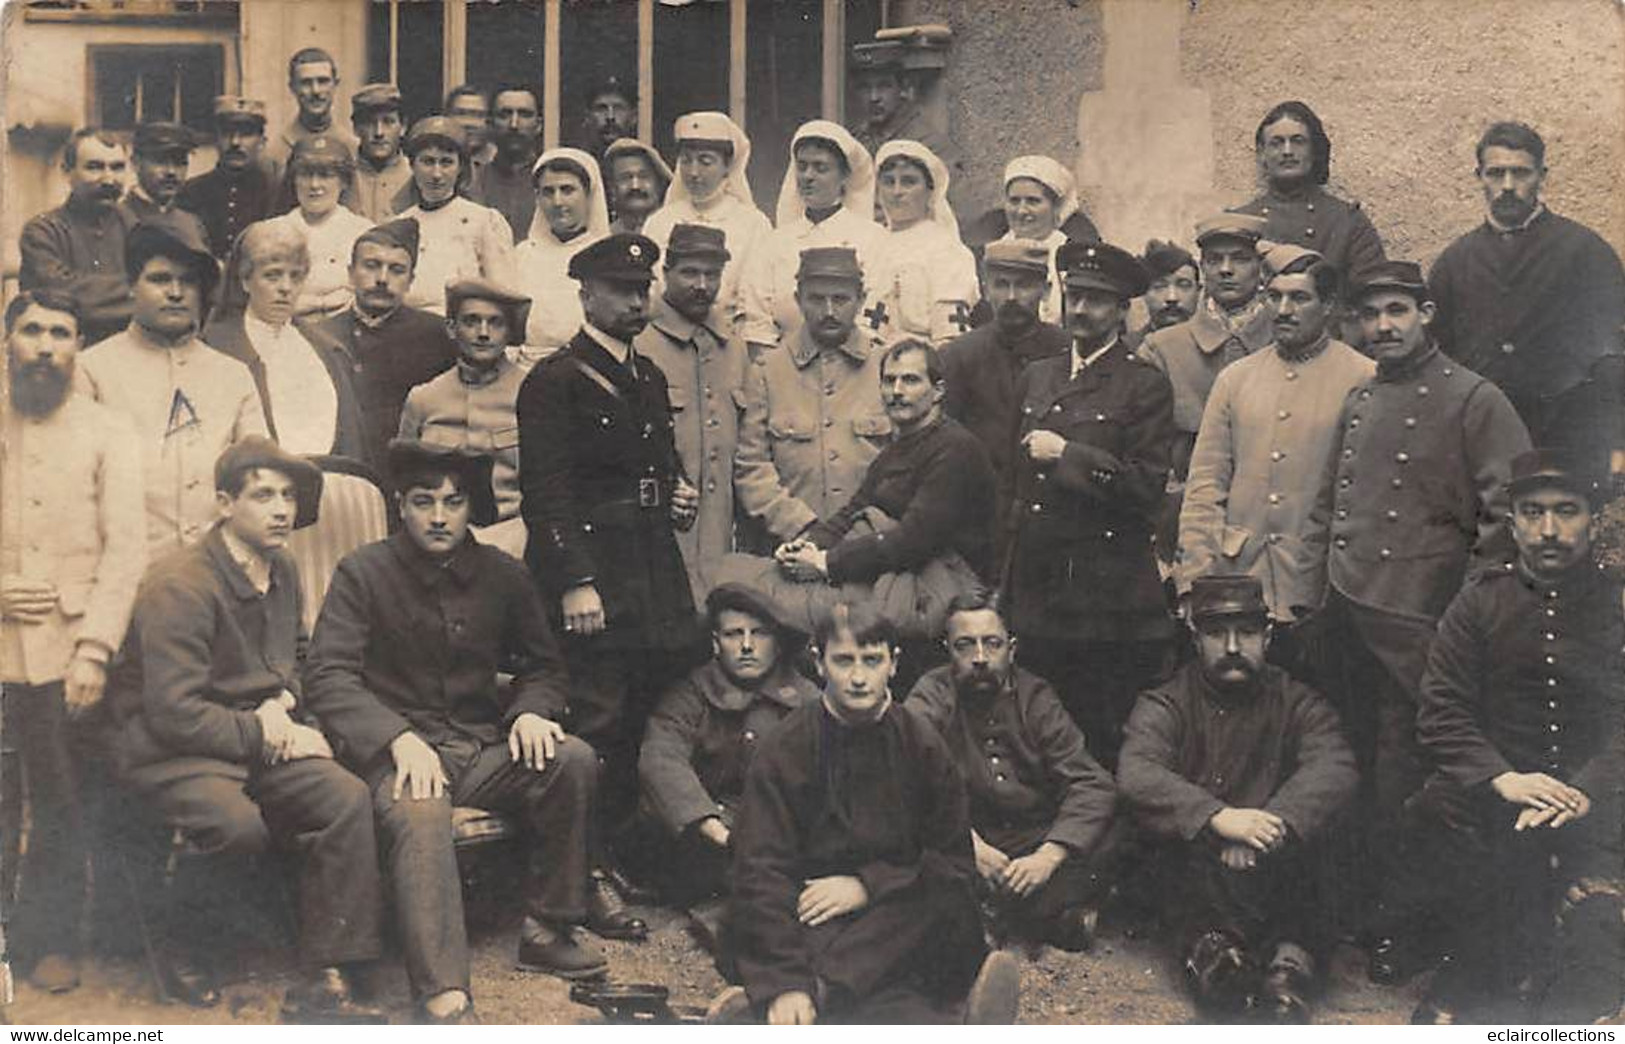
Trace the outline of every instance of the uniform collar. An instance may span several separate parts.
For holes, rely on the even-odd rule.
[[[1086,356],[1080,356],[1078,344],[1074,340],[1070,353],[1071,366],[1069,379],[1076,379],[1079,374],[1089,368],[1103,357],[1121,342],[1121,333],[1113,335],[1106,344],[1092,351]]]
[[[674,307],[662,297],[655,303],[650,324],[676,343],[687,345],[693,341],[696,331],[702,327],[720,342],[724,340],[709,323],[696,323],[684,316]]]
[[[1383,382],[1396,382],[1407,379],[1415,375],[1433,360],[1440,350],[1430,337],[1417,349],[1407,356],[1397,359],[1379,359],[1377,366],[1377,380]]]
[[[894,702],[891,694],[888,690],[884,701],[877,714],[871,719],[867,721],[856,721],[850,720],[834,707],[827,694],[821,695],[821,705],[826,716],[835,726],[843,728],[864,728],[879,724],[891,710]]]
[[[743,711],[759,699],[765,699],[792,710],[804,703],[806,692],[797,683],[799,678],[782,655],[780,661],[773,672],[767,676],[755,688],[744,688],[730,678],[714,658],[692,676],[696,688],[706,701],[721,710],[732,712]]]
[[[1486,215],[1486,223],[1493,232],[1508,235],[1519,233],[1527,230],[1547,212],[1544,202],[1538,200],[1536,205],[1528,217],[1516,226],[1505,225],[1496,220],[1492,213]]]
[[[1592,589],[1605,576],[1600,568],[1588,559],[1580,562],[1556,578],[1546,579],[1537,577],[1527,567],[1520,557],[1515,563],[1509,563],[1519,580],[1529,590],[1546,599],[1557,599],[1561,593],[1583,593]],[[1617,611],[1617,599],[1613,607]]]
[[[455,369],[459,382],[466,387],[475,388],[488,386],[500,380],[505,373],[515,365],[505,354],[498,357],[496,365],[486,370],[477,370],[468,366],[459,358],[455,365]]]
[[[581,328],[582,332],[600,347],[616,362],[624,366],[629,365],[632,349],[630,345],[611,336],[584,319]]]
[[[431,556],[420,548],[405,531],[401,529],[388,538],[389,546],[407,572],[414,576],[423,587],[431,588],[437,585],[441,577],[450,575],[460,586],[466,587],[473,579],[478,565],[478,555],[472,535],[466,535],[464,541],[447,557]]]
[[[791,359],[798,368],[805,368],[823,349],[808,334],[804,325],[791,345]],[[847,339],[839,346],[839,350],[860,364],[867,362],[872,346],[860,329],[855,327]]]
[[[403,305],[399,305],[387,312],[377,317],[370,316],[352,302],[351,310],[358,325],[371,330],[377,330],[383,327],[391,319],[402,311]]]

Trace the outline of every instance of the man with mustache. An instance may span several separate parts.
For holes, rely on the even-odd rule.
[[[494,148],[494,155],[477,169],[477,178],[469,185],[469,199],[497,210],[507,219],[515,242],[523,241],[529,234],[537,202],[536,187],[532,168],[541,147],[541,119],[538,93],[532,88],[518,83],[498,86],[492,95],[490,143]]]
[[[604,154],[603,174],[608,184],[613,220],[610,227],[612,232],[641,232],[648,217],[662,206],[672,175],[671,169],[653,148],[633,138],[621,138],[612,143]]]
[[[266,107],[263,101],[224,94],[214,99],[218,159],[215,169],[186,181],[178,197],[179,206],[197,214],[204,226],[210,250],[218,260],[225,261],[238,235],[251,224],[280,212],[281,183],[262,156],[265,141]]]
[[[632,342],[636,350],[659,366],[667,379],[677,450],[698,490],[699,502],[695,526],[677,535],[696,601],[703,599],[715,582],[710,570],[734,548],[734,496],[732,469],[749,358],[747,350],[717,306],[723,271],[731,256],[722,229],[680,223],[671,230],[664,256],[662,295],[652,304],[649,326]]]
[[[782,349],[761,354],[747,377],[745,407],[734,465],[735,495],[747,514],[760,521],[774,547],[798,538],[818,519],[831,516],[857,492],[870,465],[894,430],[884,411],[880,390],[881,348],[856,320],[864,298],[861,269],[856,251],[849,247],[814,247],[800,252],[796,297],[804,322]]]
[[[349,553],[338,565],[314,633],[308,675],[308,701],[350,765],[367,780],[412,993],[424,1022],[443,1024],[473,1021],[469,957],[460,877],[451,839],[454,805],[505,812],[519,821],[527,851],[520,894],[505,898],[523,907],[516,960],[521,968],[573,979],[602,975],[607,964],[597,947],[574,936],[587,908],[589,835],[598,772],[593,749],[563,729],[569,688],[562,657],[533,582],[519,561],[472,538],[472,525],[490,525],[496,517],[489,455],[402,439],[389,446],[389,475],[401,527],[392,536]],[[498,684],[499,670],[513,675],[512,684]]]
[[[969,788],[973,848],[979,877],[991,902],[993,936],[1045,942],[1073,953],[1091,948],[1099,904],[1110,886],[1111,827],[1116,794],[1112,779],[1088,753],[1083,737],[1048,683],[1016,663],[1017,641],[1009,632],[996,599],[977,593],[956,598],[948,610],[943,637],[950,663],[930,670],[914,686],[904,706],[931,721],[940,732]]]
[[[0,470],[0,696],[8,744],[3,821],[8,838],[20,827],[22,792],[16,767],[28,781],[31,826],[18,903],[8,914],[10,953],[39,989],[61,993],[78,985],[78,927],[86,890],[86,851],[98,827],[93,798],[104,758],[94,741],[109,663],[122,642],[146,557],[139,451],[127,419],[74,389],[75,360],[82,347],[78,302],[57,290],[22,291],[8,305],[4,317],[10,390],[3,440],[5,464]]]
[[[1511,528],[1518,560],[1474,574],[1445,611],[1428,657],[1416,726],[1430,763],[1456,793],[1460,816],[1449,824],[1427,824],[1434,847],[1413,871],[1448,885],[1451,894],[1434,909],[1449,912],[1453,961],[1438,972],[1413,1022],[1492,1021],[1590,1023],[1616,1012],[1625,998],[1625,947],[1622,855],[1625,851],[1625,627],[1620,580],[1600,570],[1591,553],[1597,512],[1607,496],[1603,475],[1591,467],[1592,455],[1565,450],[1534,450],[1515,458],[1510,472]]]
[[[620,139],[637,137],[638,107],[635,90],[623,84],[619,77],[611,75],[593,86],[588,95],[581,122],[582,148],[603,164],[607,159],[607,151],[614,142]]]
[[[515,404],[526,373],[507,356],[508,347],[521,344],[531,299],[484,279],[464,279],[447,285],[445,330],[456,346],[455,367],[410,390],[400,416],[399,437],[433,445],[461,448],[493,457],[492,483],[498,505],[495,519],[476,523],[475,538],[501,548],[517,558],[524,556],[526,532],[520,516],[519,431]]]
[[[133,135],[132,159],[137,181],[126,195],[122,205],[132,213],[138,222],[151,219],[161,214],[174,214],[178,221],[195,224],[200,239],[206,233],[198,217],[178,205],[179,194],[185,182],[190,153],[196,144],[191,131],[186,127],[172,123],[150,122],[137,125]]]
[[[1133,332],[1131,339],[1136,347],[1150,333],[1186,321],[1194,315],[1201,299],[1201,276],[1196,262],[1186,250],[1174,243],[1151,239],[1140,259],[1150,277],[1150,286],[1142,299],[1147,315],[1147,326]]]
[[[1367,852],[1350,861],[1349,888],[1366,909],[1350,911],[1371,938],[1373,976],[1391,977],[1382,965],[1398,960],[1392,931],[1405,924],[1404,898],[1366,896],[1373,884],[1398,876],[1398,814],[1424,780],[1415,720],[1419,689],[1436,623],[1474,564],[1493,564],[1507,511],[1506,482],[1512,460],[1530,447],[1528,433],[1508,399],[1493,383],[1442,354],[1430,333],[1436,310],[1417,264],[1392,260],[1374,269],[1352,296],[1367,348],[1377,359],[1377,372],[1348,395],[1342,413],[1334,483],[1326,488],[1321,509],[1332,517],[1327,593],[1319,624],[1337,640],[1322,643],[1321,677],[1349,732],[1362,775],[1360,835]]]
[[[1355,795],[1357,770],[1335,711],[1321,695],[1265,661],[1272,631],[1261,585],[1255,576],[1221,574],[1197,578],[1192,584],[1188,622],[1196,655],[1166,683],[1141,694],[1128,723],[1116,781],[1129,809],[1160,849],[1150,860],[1193,994],[1203,1015],[1282,1023],[1309,1022],[1307,995],[1315,976],[1315,953],[1330,941],[1318,898],[1318,849],[1339,812]]]
[[[359,235],[351,251],[349,273],[354,302],[345,311],[304,328],[305,335],[323,352],[337,349],[347,355],[362,418],[362,460],[381,475],[385,465],[385,447],[399,432],[401,410],[410,391],[449,370],[458,354],[442,317],[403,303],[413,279],[419,243],[416,219],[395,218]]]
[[[295,116],[267,145],[266,156],[279,174],[285,167],[295,144],[304,139],[315,137],[337,138],[355,155],[359,142],[352,133],[334,121],[333,110],[340,78],[335,61],[329,52],[317,47],[306,47],[294,53],[288,61],[288,87],[298,107]]]
[[[396,85],[387,82],[365,85],[351,98],[352,122],[359,144],[350,208],[376,224],[411,205],[407,190],[413,178],[410,165],[402,150],[404,130],[401,93]]]
[[[1195,578],[1217,570],[1252,574],[1260,579],[1273,622],[1291,625],[1323,602],[1330,518],[1317,509],[1333,476],[1332,445],[1340,439],[1339,421],[1346,394],[1374,374],[1375,364],[1331,335],[1330,325],[1341,301],[1338,272],[1315,252],[1280,244],[1265,254],[1266,298],[1273,316],[1274,344],[1221,370],[1209,396],[1194,449],[1179,521],[1178,557],[1173,576],[1180,595],[1187,595]]]
[[[130,285],[123,266],[126,238],[137,220],[133,212],[120,205],[129,163],[125,146],[98,128],[83,128],[75,132],[64,149],[62,165],[69,182],[69,197],[63,205],[27,221],[20,236],[19,289],[53,289],[69,294],[79,302],[83,324],[80,330],[86,345],[94,344],[123,328],[130,319]]]
[[[1436,336],[1444,353],[1496,383],[1514,404],[1538,446],[1580,448],[1594,457],[1594,470],[1625,476],[1625,270],[1616,251],[1590,228],[1550,211],[1540,197],[1546,174],[1545,145],[1539,134],[1522,123],[1494,123],[1478,141],[1476,174],[1489,210],[1485,222],[1446,247],[1428,276],[1437,305]]]

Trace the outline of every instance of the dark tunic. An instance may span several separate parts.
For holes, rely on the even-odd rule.
[[[271,171],[258,164],[252,164],[242,172],[231,172],[220,167],[188,180],[178,195],[178,205],[198,215],[206,229],[209,248],[216,258],[225,261],[238,235],[251,224],[285,211],[278,203],[282,187]]]
[[[1101,843],[1111,822],[1116,796],[1113,780],[1086,751],[1084,738],[1048,683],[1018,666],[1005,690],[980,704],[956,693],[949,665],[929,670],[916,684],[905,707],[920,714],[938,728],[968,785],[972,825],[986,840],[1010,854],[1022,854],[1046,840],[1062,844],[1077,855],[1089,854]]]
[[[1022,407],[1010,436],[1012,446],[1030,431],[1048,429],[1068,440],[1062,458],[1053,464],[1039,465],[1016,447],[1009,519],[1009,565],[1006,582],[1011,627],[1018,635],[1076,641],[1134,641],[1162,639],[1173,631],[1152,547],[1152,529],[1163,498],[1174,431],[1170,384],[1156,368],[1132,356],[1121,342],[1072,380],[1070,354],[1033,363],[1020,377],[1016,392]]]
[[[1331,195],[1318,185],[1309,185],[1302,191],[1287,195],[1270,190],[1233,210],[1262,217],[1267,221],[1263,239],[1277,243],[1289,243],[1317,251],[1342,273],[1345,286],[1359,285],[1372,268],[1385,260],[1385,250],[1379,235],[1358,202],[1348,202]]]
[[[1600,453],[1625,447],[1625,347],[1620,329],[1625,322],[1625,270],[1613,248],[1589,228],[1546,210],[1522,230],[1503,234],[1486,222],[1449,245],[1431,268],[1429,285],[1438,310],[1431,328],[1445,353],[1497,384],[1506,394],[1530,429],[1535,445],[1591,447]]]
[[[427,382],[452,367],[457,349],[447,334],[443,317],[402,305],[374,326],[368,323],[352,308],[301,329],[323,354],[341,352],[347,362],[360,410],[364,439],[363,460],[378,473],[383,474],[387,443],[398,434],[402,407],[411,388]]]
[[[181,206],[178,198],[172,207],[166,209],[144,195],[132,191],[127,193],[120,205],[130,212],[136,223],[152,220],[167,221],[180,225],[191,225],[199,240],[207,242],[207,231],[196,214]]]
[[[658,366],[633,352],[636,375],[583,331],[560,351],[538,363],[522,383],[517,400],[520,441],[521,512],[530,533],[526,557],[553,614],[566,590],[590,582],[596,587],[605,608],[606,632],[594,638],[600,648],[681,649],[695,637],[695,605],[670,518],[670,493],[683,468],[676,452],[666,379]]]
[[[514,719],[527,712],[558,722],[565,717],[567,687],[564,664],[531,579],[521,563],[501,551],[468,538],[444,564],[432,560],[403,532],[350,553],[337,566],[314,633],[307,675],[309,704],[358,770],[369,770],[396,737],[409,729],[437,748],[462,737],[486,746],[503,743]],[[514,674],[511,686],[497,686],[498,670]]]
[[[89,205],[70,198],[64,205],[28,220],[20,236],[20,290],[51,289],[70,293],[80,304],[86,345],[94,343],[126,327],[130,317],[130,290],[125,274],[124,252],[126,236],[137,220],[133,212],[121,205],[105,207]]]
[[[638,764],[644,805],[673,836],[680,835],[701,820],[715,815],[732,824],[752,757],[762,739],[797,707],[818,700],[818,688],[785,664],[752,690],[742,689],[712,660],[664,692],[648,722]]]
[[[472,201],[497,210],[509,223],[516,244],[529,238],[536,207],[536,187],[532,170],[533,160],[522,163],[510,173],[495,161],[480,167],[466,194]]]
[[[800,707],[763,741],[747,776],[742,811],[735,839],[733,923],[737,929],[739,971],[751,1000],[760,1008],[784,992],[800,990],[816,997],[819,978],[860,997],[926,968],[958,976],[966,986],[983,954],[972,888],[974,870],[966,789],[941,738],[927,721],[894,705],[873,725],[848,727],[835,720],[821,701]],[[802,926],[796,916],[797,900],[806,882],[819,876],[857,875],[870,896],[865,909],[813,929]]]
[[[1311,841],[1353,795],[1357,781],[1355,762],[1334,710],[1320,695],[1272,665],[1265,665],[1255,692],[1229,697],[1208,684],[1197,662],[1188,663],[1165,684],[1142,694],[1129,719],[1118,772],[1118,787],[1141,823],[1156,836],[1182,841],[1196,840],[1214,814],[1228,807],[1264,809],[1281,817],[1298,840]]]
[[[819,547],[828,549],[827,565],[833,583],[869,582],[886,573],[914,571],[933,559],[957,552],[981,577],[989,574],[994,479],[984,448],[966,428],[950,418],[940,417],[919,430],[896,438],[871,462],[857,494],[832,517],[815,524],[806,535]],[[893,531],[853,535],[849,532],[865,509],[876,507],[899,524]]]
[[[1021,405],[1015,392],[1020,373],[1037,360],[1068,353],[1071,339],[1060,327],[1041,322],[1019,341],[1007,341],[998,323],[990,323],[952,340],[938,351],[946,382],[945,412],[969,429],[984,445],[995,473],[1002,479],[1012,471],[1015,448],[1009,438]]]

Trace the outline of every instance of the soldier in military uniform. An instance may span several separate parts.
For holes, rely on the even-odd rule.
[[[1448,830],[1442,839],[1453,855],[1445,866],[1425,864],[1420,871],[1450,880],[1459,908],[1453,964],[1440,971],[1413,1022],[1506,1019],[1519,1022],[1587,1023],[1615,1012],[1625,1000],[1625,806],[1625,628],[1620,581],[1599,571],[1590,554],[1594,519],[1601,502],[1599,474],[1579,452],[1534,450],[1513,460],[1510,492],[1517,561],[1478,572],[1447,608],[1429,655],[1417,723],[1419,736],[1435,769],[1464,797],[1464,829]],[[1516,1004],[1514,1011],[1493,1012],[1481,1005],[1498,1001]]]
[[[1163,497],[1173,436],[1173,396],[1166,376],[1130,354],[1122,339],[1123,319],[1131,300],[1146,291],[1146,272],[1132,254],[1105,243],[1067,243],[1056,256],[1064,276],[1068,327],[1074,343],[1068,355],[1038,360],[1025,370],[1016,384],[1021,413],[1011,437],[1020,438],[1013,472],[1005,481],[1011,498],[1006,603],[1029,670],[1052,681],[1100,761],[1115,766],[1121,731],[1136,693],[1149,685],[1162,666],[1174,628],[1152,549],[1152,523]]]
[[[354,154],[358,144],[353,134],[333,121],[333,107],[340,78],[336,62],[330,53],[319,47],[307,47],[295,52],[288,61],[288,88],[295,101],[297,110],[293,119],[271,138],[265,153],[279,173],[285,168],[295,145],[304,140],[317,137],[337,138]]]
[[[914,41],[891,39],[861,43],[853,48],[850,59],[856,90],[848,99],[856,99],[852,107],[861,117],[851,132],[872,156],[888,141],[907,140],[919,142],[938,156],[951,172],[949,197],[957,212],[969,212],[969,200],[958,198],[965,188],[954,189],[954,183],[968,184],[964,155],[949,135],[932,125],[920,103],[927,77],[940,70],[941,57],[923,59],[931,68],[909,68],[909,51],[922,58],[932,50],[941,55],[941,47],[917,45]]]
[[[560,626],[575,693],[568,727],[597,749],[605,765],[602,822],[613,826],[630,817],[636,805],[636,756],[646,718],[658,694],[696,661],[699,637],[693,598],[674,530],[693,524],[699,497],[686,478],[676,450],[667,380],[659,367],[634,351],[631,343],[648,322],[649,284],[660,252],[652,241],[638,234],[614,234],[582,250],[570,261],[569,274],[580,282],[585,322],[567,346],[535,365],[519,390],[521,511],[530,533],[526,557],[556,624]]]
[[[265,142],[266,108],[264,101],[229,95],[214,98],[214,113],[216,118],[218,159],[215,169],[188,180],[180,191],[179,206],[198,215],[205,228],[210,251],[219,261],[226,259],[238,235],[251,223],[275,215],[281,188],[271,168],[260,158]]]
[[[1372,271],[1353,296],[1366,344],[1377,358],[1377,373],[1350,392],[1342,411],[1334,487],[1329,489],[1332,545],[1328,565],[1329,590],[1320,626],[1328,637],[1320,676],[1328,696],[1340,709],[1362,769],[1362,804],[1369,858],[1353,861],[1353,867],[1371,867],[1371,882],[1387,876],[1383,861],[1394,848],[1395,819],[1403,802],[1423,781],[1415,731],[1417,693],[1436,622],[1460,586],[1475,555],[1484,560],[1506,516],[1505,484],[1512,459],[1530,446],[1526,429],[1504,394],[1490,382],[1443,355],[1428,332],[1435,311],[1419,267],[1413,262],[1387,262]],[[1379,952],[1386,946],[1379,934],[1372,947]]]
[[[385,221],[393,214],[411,205],[408,188],[412,181],[411,167],[403,151],[402,97],[398,87],[390,83],[367,84],[355,93],[351,101],[352,124],[359,142],[352,199],[346,202],[350,208],[375,223]]]
[[[126,195],[122,205],[140,222],[165,214],[174,214],[177,221],[193,224],[200,239],[206,234],[199,218],[183,208],[177,210],[179,194],[184,184],[191,151],[196,146],[192,132],[182,125],[163,122],[150,122],[137,125],[132,138],[132,156],[137,182]]]

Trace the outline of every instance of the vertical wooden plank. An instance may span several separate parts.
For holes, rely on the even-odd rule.
[[[558,147],[560,141],[561,81],[560,56],[560,20],[562,0],[545,0],[544,23],[543,143],[546,150]]]
[[[822,95],[821,110],[823,118],[838,123],[844,123],[845,16],[843,0],[822,0]]]
[[[400,0],[388,0],[389,18],[389,82],[399,84],[399,28]]]
[[[742,129],[746,128],[747,92],[747,34],[748,0],[730,0],[729,47],[729,115]]]
[[[443,0],[442,84],[445,91],[464,82],[467,77],[467,13],[466,0]]]
[[[639,139],[646,143],[653,142],[654,82],[653,60],[654,48],[654,0],[638,0],[637,21],[637,75]]]

